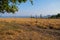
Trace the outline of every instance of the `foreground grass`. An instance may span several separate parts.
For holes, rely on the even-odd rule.
[[[55,27],[50,25],[50,26],[47,26],[45,27],[45,25],[44,26],[43,25],[40,25],[41,23],[42,22],[42,24],[48,21],[48,19],[41,19],[41,20],[39,19],[38,20],[40,20],[37,24],[36,26],[35,19],[32,19],[32,22],[31,19],[29,20],[29,19],[14,19],[14,18],[11,18],[11,19],[10,18],[7,18],[7,19],[2,19],[0,20],[0,40],[60,40],[60,30],[56,30],[56,29],[59,29],[59,27],[58,27],[59,25]],[[57,19],[49,19],[49,20],[51,23],[57,23],[57,24],[60,24],[60,23],[57,23],[57,22],[60,22],[59,20],[60,20],[60,19],[57,20]],[[53,27],[52,29],[50,27]],[[41,20],[43,20],[43,21],[41,21]],[[55,21],[57,21],[55,22]],[[47,21],[46,21],[47,20]],[[41,21],[41,22],[40,21]],[[52,22],[51,21],[52,21]],[[40,23],[40,24],[39,24]],[[48,24],[48,23],[47,23]],[[38,24],[39,24],[39,25]]]

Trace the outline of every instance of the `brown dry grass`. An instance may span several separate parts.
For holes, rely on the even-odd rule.
[[[37,19],[37,23],[36,24],[36,19],[34,18],[30,19],[32,18],[0,18],[0,40],[60,40],[60,30],[56,30],[56,29],[60,29],[60,19]]]
[[[29,25],[33,27],[36,26],[41,27],[44,28],[42,27],[47,28],[52,27],[53,28],[60,29],[60,19],[37,19],[37,23],[36,24],[36,19],[34,18],[30,19],[32,18],[0,18],[0,21],[10,22],[9,23],[11,22],[15,22],[19,24],[29,26]]]

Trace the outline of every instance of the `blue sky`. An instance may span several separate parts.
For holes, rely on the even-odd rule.
[[[33,5],[30,5],[32,4],[28,1],[25,3],[20,3],[22,4],[18,5],[18,9],[19,11],[14,14],[10,13],[12,14],[8,14],[6,13],[1,15],[4,16],[28,16],[33,15],[33,16],[42,14],[43,15],[50,15],[60,13],[60,0],[33,0]]]

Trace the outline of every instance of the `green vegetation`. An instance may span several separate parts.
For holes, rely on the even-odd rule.
[[[23,3],[24,3],[28,0],[0,0],[0,12],[2,13],[6,13],[4,12],[12,13],[10,12],[15,13],[17,11],[18,11],[17,5]],[[33,4],[32,0],[29,1]]]
[[[49,18],[60,18],[60,13],[56,14],[58,15],[53,15]]]

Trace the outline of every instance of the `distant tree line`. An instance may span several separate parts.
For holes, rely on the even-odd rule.
[[[56,14],[58,15],[53,15],[49,18],[60,18],[60,13]]]
[[[41,13],[39,17],[38,15],[32,16],[31,14],[30,18],[43,18],[42,14]]]
[[[55,19],[60,18],[60,13],[56,14],[58,15],[52,15],[48,17],[49,16],[46,17],[45,15],[45,17],[40,14],[40,16],[36,16],[38,15],[34,16],[31,15],[30,18],[57,18]]]

